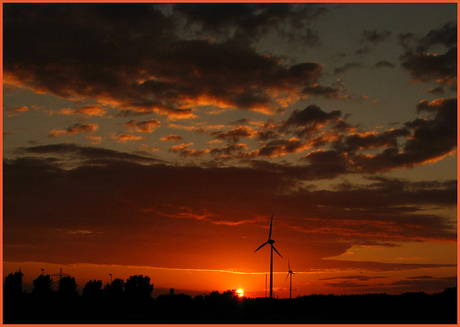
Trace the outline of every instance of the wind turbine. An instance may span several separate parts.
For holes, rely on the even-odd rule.
[[[286,277],[286,281],[289,276],[290,278],[290,299],[292,299],[292,275],[296,273],[293,273],[290,267],[290,264],[288,259],[288,273]]]
[[[272,229],[273,217],[273,213],[272,215],[270,225],[269,236],[267,242],[263,243],[260,247],[255,250],[254,253],[258,251],[260,249],[267,244],[270,244],[271,248],[270,271],[270,299],[274,298],[273,297],[273,250],[275,250],[278,255],[282,258],[281,254],[277,251],[273,244],[275,241],[271,239]]]

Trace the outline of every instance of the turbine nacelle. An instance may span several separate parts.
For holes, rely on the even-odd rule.
[[[271,239],[272,230],[273,216],[272,214],[270,225],[269,236],[267,242],[263,243],[260,247],[255,250],[254,253],[256,252],[263,247],[268,244],[270,244],[272,249],[282,258],[283,258],[282,256],[277,250],[274,246],[275,241]]]

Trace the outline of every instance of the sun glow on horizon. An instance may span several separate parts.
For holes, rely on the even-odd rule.
[[[244,290],[240,288],[241,289],[237,289],[236,292],[238,296],[239,297],[243,297],[244,295]]]

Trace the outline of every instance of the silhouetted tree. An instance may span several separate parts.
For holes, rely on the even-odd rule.
[[[111,284],[107,284],[103,290],[104,304],[108,311],[117,312],[123,308],[123,299],[124,279],[116,279],[112,280]]]
[[[22,290],[23,279],[23,275],[21,271],[17,271],[19,272],[11,273],[5,278],[3,292],[3,323],[8,323],[23,314],[26,309],[24,307],[26,303],[26,293]]]
[[[150,277],[141,275],[136,275],[134,276],[130,276],[127,280],[125,284],[125,293],[128,298],[135,299],[143,300],[151,298],[151,294],[153,290],[153,285],[150,284]]]
[[[124,293],[131,309],[137,311],[144,311],[148,309],[153,303],[153,299],[151,296],[153,289],[153,285],[150,284],[150,278],[147,276],[139,275],[135,275],[128,278],[125,284],[125,288]]]
[[[91,280],[86,283],[84,289],[83,287],[82,297],[86,302],[92,305],[100,304],[102,300],[102,281],[100,280]]]
[[[104,289],[104,291],[109,297],[113,297],[118,298],[116,297],[121,297],[123,293],[124,284],[124,280],[122,279],[117,279],[119,278],[112,280],[111,284],[107,284]]]
[[[100,295],[102,291],[102,281],[100,280],[91,280],[86,283],[84,289],[83,287],[82,297],[87,298],[92,298],[100,296]]]
[[[23,295],[22,285],[23,283],[23,273],[20,271],[14,273],[10,273],[5,279],[4,288],[4,296],[18,297]]]
[[[53,291],[52,290],[52,283],[53,281],[50,275],[41,275],[33,281],[34,289],[33,287],[32,293],[39,294],[48,294]]]
[[[32,322],[42,322],[42,323],[48,319],[49,312],[49,308],[55,306],[57,302],[56,293],[52,288],[53,280],[50,275],[45,275],[41,274],[33,282],[33,287],[32,291],[29,295],[28,298],[30,306],[30,310],[28,311],[28,315],[33,319]]]
[[[23,275],[21,271],[19,271],[14,273],[10,273],[5,279],[3,291],[3,300],[4,308],[3,306],[4,317],[6,321],[12,317],[19,315],[24,309],[25,302],[26,298],[26,294],[22,288],[22,281]]]
[[[68,298],[78,296],[77,285],[74,277],[69,276],[65,276],[60,279],[59,284],[58,292],[60,296]]]

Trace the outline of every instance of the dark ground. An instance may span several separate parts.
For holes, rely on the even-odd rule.
[[[12,295],[4,294],[4,311],[3,324],[66,324],[70,323],[115,324],[157,323],[166,324],[224,324],[229,323],[242,324],[457,324],[457,288],[449,288],[440,293],[433,294],[419,293],[406,293],[399,295],[376,294],[339,296],[329,295],[312,295],[291,299],[238,298],[232,290],[223,293],[215,292],[205,296],[192,297],[184,294],[172,295],[161,295],[156,299],[148,298],[118,297],[108,296],[102,292],[92,297],[79,296],[65,297],[56,292],[37,295],[23,293]]]

